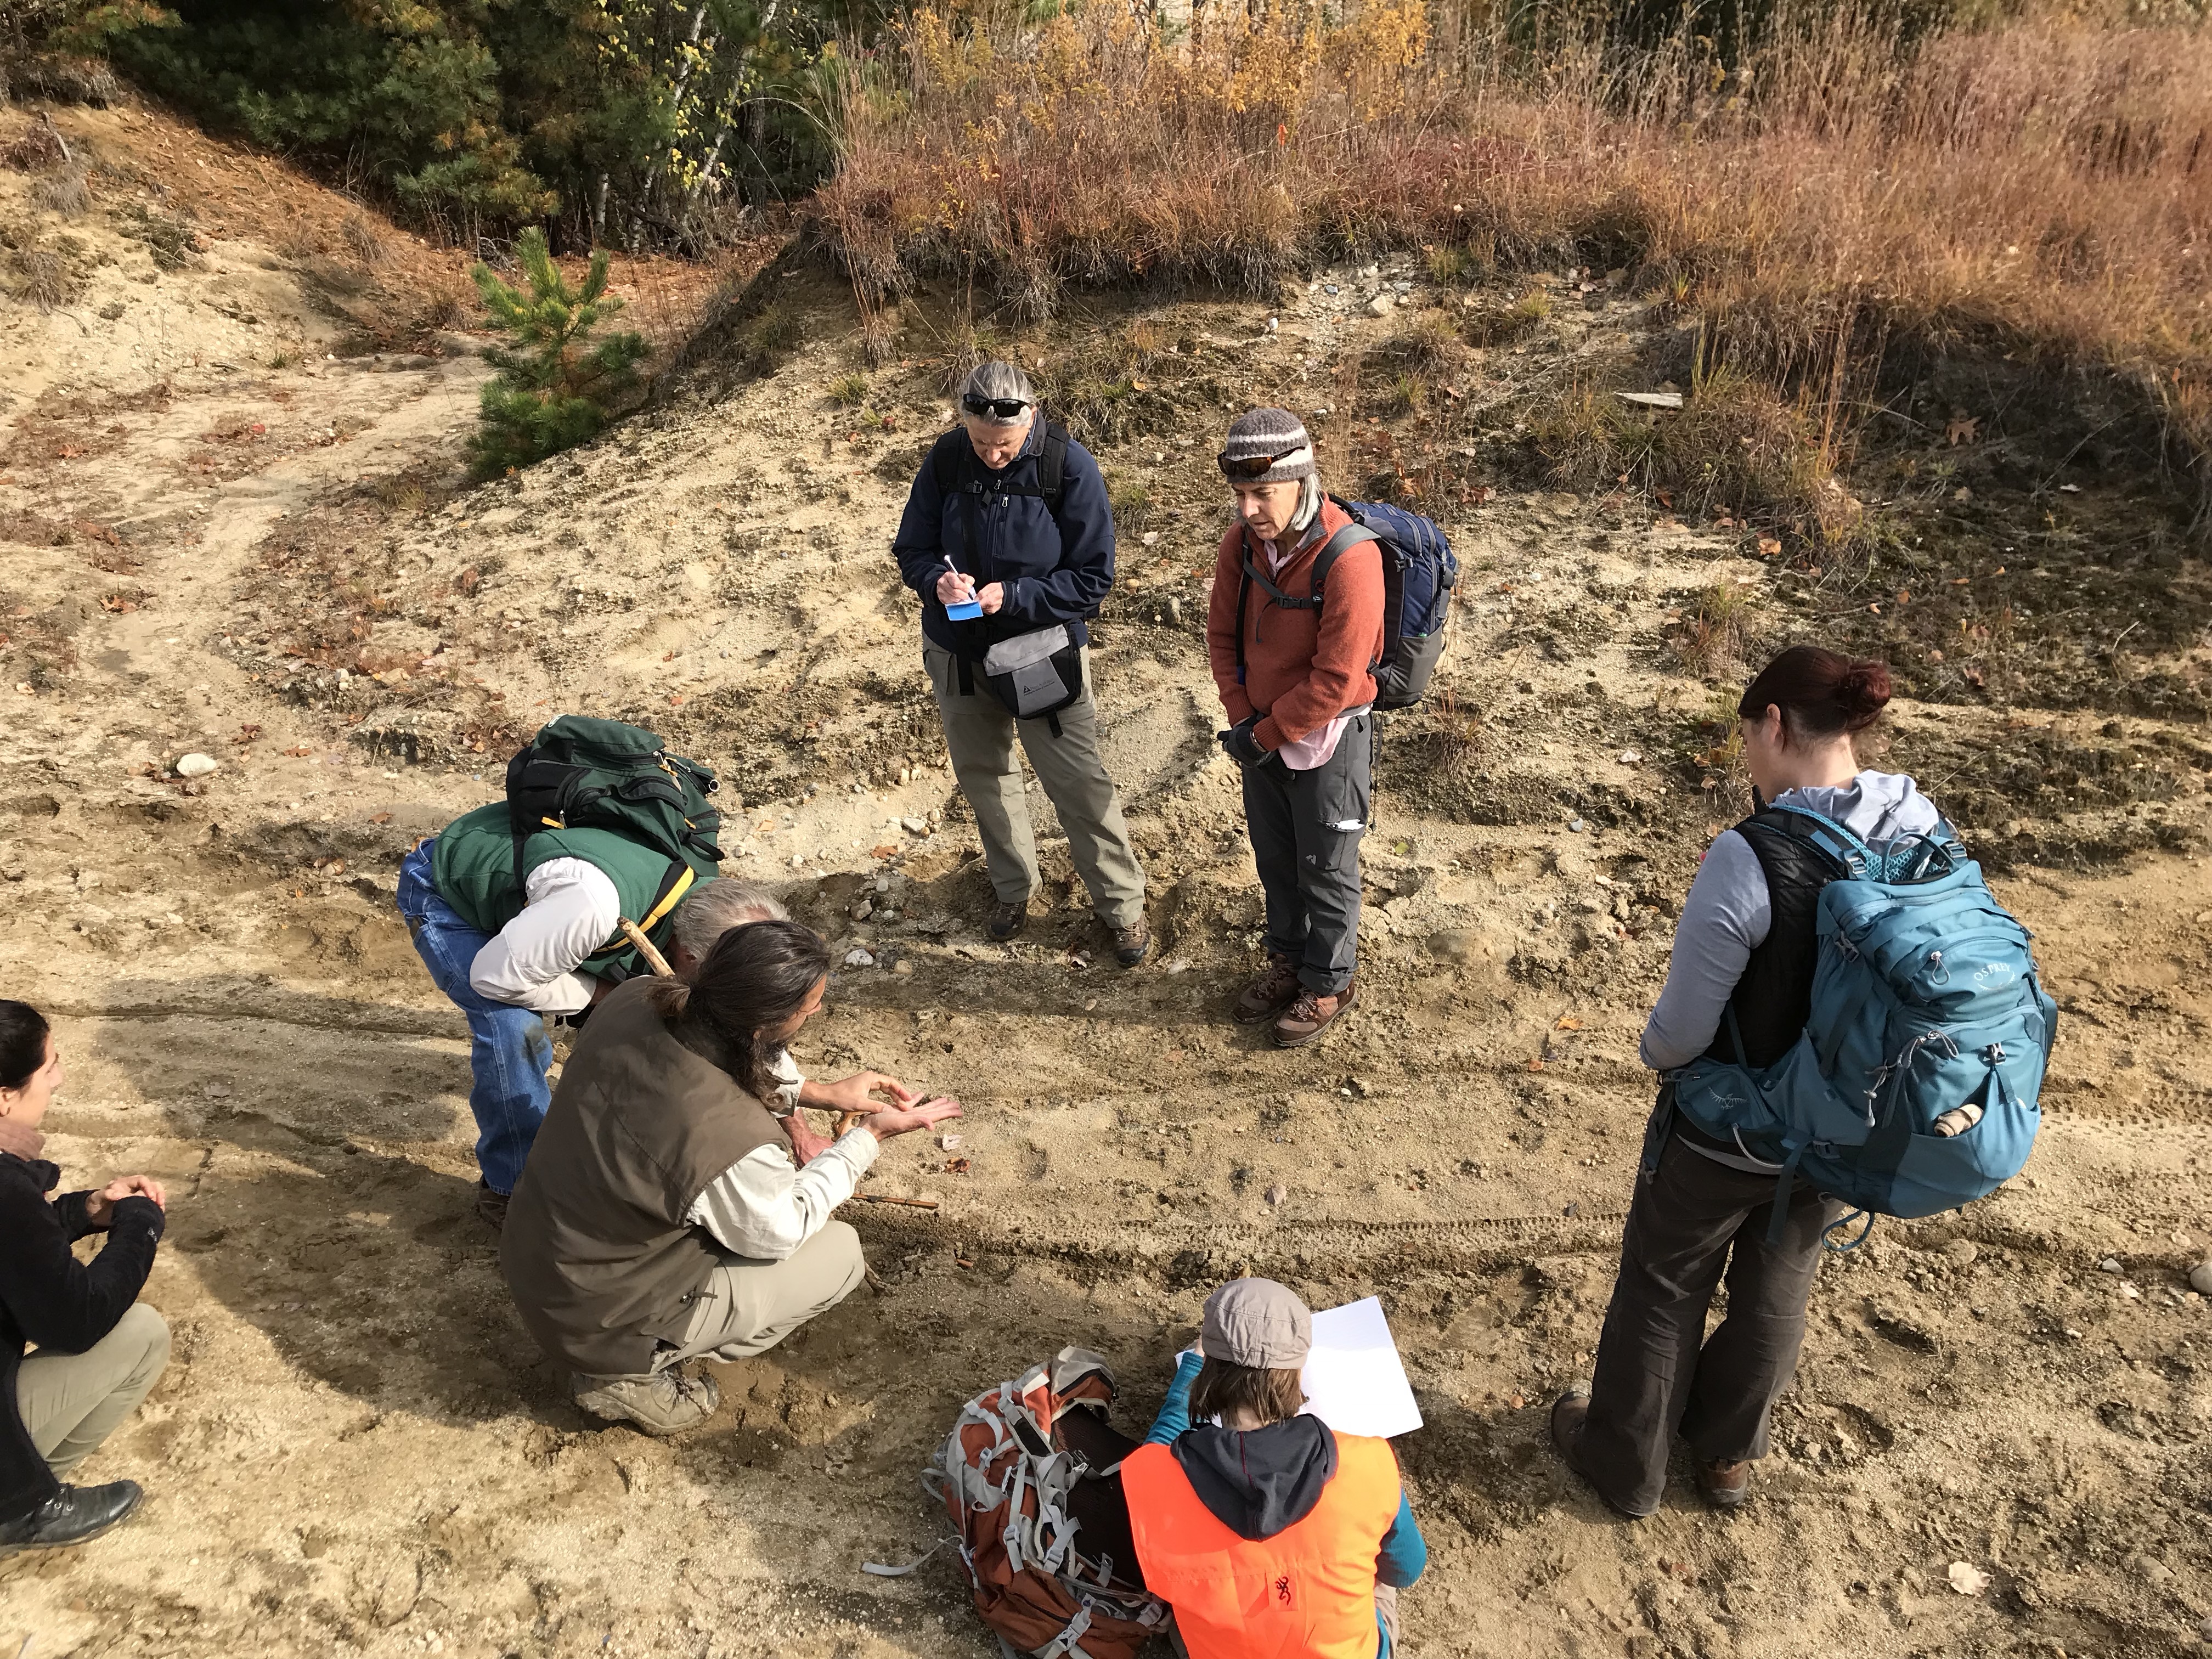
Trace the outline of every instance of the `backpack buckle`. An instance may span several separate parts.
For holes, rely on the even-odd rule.
[[[2002,1042],[1992,1042],[1981,1050],[1981,1056],[1988,1065],[1993,1068],[2005,1060],[2007,1054]]]

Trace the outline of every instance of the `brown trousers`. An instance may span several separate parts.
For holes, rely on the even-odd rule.
[[[1801,1182],[1790,1192],[1781,1241],[1766,1242],[1776,1195],[1775,1177],[1735,1170],[1701,1155],[1662,1127],[1664,1146],[1642,1161],[1625,1231],[1621,1262],[1597,1352],[1589,1413],[1569,1455],[1574,1466],[1613,1507],[1632,1516],[1649,1515],[1660,1506],[1673,1435],[1679,1431],[1700,1462],[1733,1462],[1765,1456],[1771,1405],[1794,1377],[1824,1229],[1842,1210]],[[1724,1275],[1729,1293],[1726,1316],[1708,1338],[1705,1333],[1709,1304]]]

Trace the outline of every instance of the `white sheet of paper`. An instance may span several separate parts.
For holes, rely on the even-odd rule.
[[[1312,1346],[1301,1378],[1309,1399],[1303,1413],[1316,1415],[1340,1432],[1383,1437],[1400,1436],[1422,1427],[1423,1422],[1378,1297],[1371,1297],[1312,1315]]]

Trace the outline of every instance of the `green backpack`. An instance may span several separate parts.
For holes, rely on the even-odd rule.
[[[508,763],[505,794],[514,847],[514,884],[520,891],[527,873],[523,843],[544,828],[605,829],[654,848],[678,863],[715,865],[723,857],[716,840],[721,817],[707,799],[720,787],[714,772],[696,762],[668,753],[656,733],[621,721],[564,714],[550,722]]]

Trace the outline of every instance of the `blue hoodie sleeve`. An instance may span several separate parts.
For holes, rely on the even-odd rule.
[[[1396,1516],[1382,1540],[1377,1560],[1376,1576],[1379,1582],[1401,1589],[1413,1584],[1422,1574],[1428,1562],[1425,1541],[1410,1508],[1410,1501],[1401,1487],[1401,1503]]]
[[[1114,585],[1115,539],[1106,485],[1097,461],[1081,444],[1070,440],[1057,518],[1062,545],[1060,566],[1044,577],[1018,577],[1006,582],[1005,615],[1040,626],[1085,618],[1097,610]]]
[[[1176,1373],[1162,1407],[1146,1437],[1146,1444],[1169,1444],[1190,1427],[1189,1395],[1203,1362],[1200,1355],[1188,1351],[1180,1356]]]
[[[923,459],[892,544],[905,584],[921,596],[926,608],[936,605],[935,587],[938,578],[945,574],[944,501],[933,464],[934,447]]]

